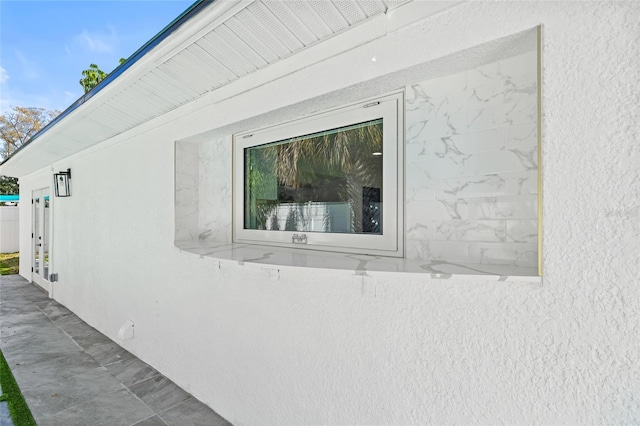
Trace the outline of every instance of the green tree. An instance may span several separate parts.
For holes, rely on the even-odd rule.
[[[53,111],[42,108],[24,107],[14,107],[0,116],[0,162],[5,160],[43,128],[61,112]],[[14,194],[18,193],[18,184],[17,179],[0,175],[0,194]]]
[[[103,71],[95,64],[90,64],[88,69],[82,71],[82,79],[79,80],[79,84],[83,87],[84,93],[87,93],[97,86],[97,85],[109,75]],[[127,60],[124,58],[120,58],[119,65],[123,64]]]
[[[18,194],[19,190],[17,179],[5,176],[0,176],[0,194]]]
[[[90,64],[88,69],[82,71],[83,78],[79,80],[79,84],[83,87],[84,93],[87,93],[97,86],[107,75],[107,74],[100,69],[96,64]]]

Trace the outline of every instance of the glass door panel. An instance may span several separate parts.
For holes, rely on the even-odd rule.
[[[45,195],[43,199],[44,200],[43,213],[43,227],[42,252],[43,250],[42,259],[43,270],[42,268],[43,277],[45,280],[49,280],[49,251],[50,229],[50,195]]]
[[[49,278],[49,266],[50,224],[50,201],[49,189],[38,190],[33,192],[32,202],[33,224],[32,234],[33,248],[32,280],[44,288],[48,290]]]
[[[33,212],[34,218],[33,241],[34,245],[34,260],[33,271],[35,275],[40,275],[40,266],[41,262],[40,251],[42,236],[40,232],[41,214],[41,198],[36,196],[33,200],[34,210]]]

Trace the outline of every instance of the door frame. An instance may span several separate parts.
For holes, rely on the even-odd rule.
[[[50,187],[45,187],[32,191],[31,204],[31,248],[30,252],[31,272],[31,281],[37,284],[47,291],[50,291],[50,283],[49,278],[51,271],[51,250],[52,200]]]

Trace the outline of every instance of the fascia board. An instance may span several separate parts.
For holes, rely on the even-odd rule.
[[[216,1],[206,0],[201,2],[204,8],[197,14],[189,18],[189,25],[184,25],[184,22],[157,45],[151,46],[149,51],[143,52],[144,45],[131,59],[141,52],[143,55],[123,69],[126,63],[115,69],[111,74],[117,74],[113,80],[104,82],[105,86],[94,93],[89,92],[81,97],[62,113],[60,119],[54,121],[37,134],[20,149],[9,158],[0,164],[0,175],[21,177],[34,171],[34,167],[38,168],[47,165],[40,162],[34,163],[25,157],[32,157],[39,147],[51,140],[55,137],[53,130],[58,130],[74,123],[74,120],[80,119],[128,86],[162,62],[162,58],[169,58],[180,51],[180,46],[184,46],[185,40],[193,39],[198,34],[221,23],[221,19],[226,20],[240,9],[244,8],[255,0],[234,0]],[[48,161],[56,161],[79,151],[74,149],[74,152],[62,152],[58,157]],[[103,140],[89,141],[80,150],[101,142]],[[172,31],[170,25],[162,31]]]

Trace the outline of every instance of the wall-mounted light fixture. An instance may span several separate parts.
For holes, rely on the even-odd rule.
[[[55,195],[58,197],[70,197],[70,186],[71,170],[67,168],[67,171],[61,171],[54,174],[55,188]]]

